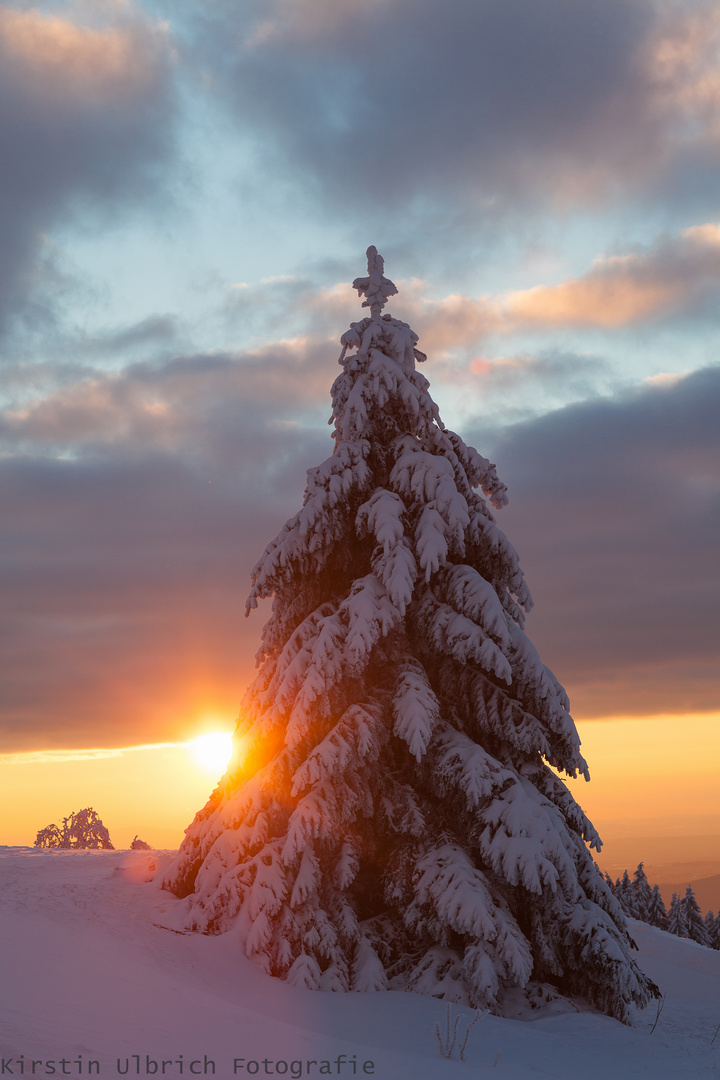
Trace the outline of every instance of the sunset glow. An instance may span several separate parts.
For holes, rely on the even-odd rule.
[[[116,847],[128,847],[136,832],[154,847],[176,847],[182,839],[184,829],[222,775],[229,759],[233,737],[227,732],[212,731],[185,742],[107,749],[36,752],[0,755],[0,843],[32,846],[37,830],[84,806],[92,806],[101,816]],[[677,719],[669,716],[578,722],[578,728],[591,774],[591,782],[564,780],[602,835],[633,837],[667,834],[669,849],[679,834],[720,834],[720,808],[717,797],[717,777],[720,773],[720,716],[699,714],[682,717],[683,745],[677,746]]]
[[[198,737],[188,743],[187,747],[197,764],[204,769],[219,776],[224,772],[232,756],[233,744],[232,734],[225,732],[212,732]]]

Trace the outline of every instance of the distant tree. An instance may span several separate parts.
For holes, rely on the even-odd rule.
[[[627,870],[625,870],[621,879],[617,880],[613,891],[620,904],[622,909],[626,915],[634,918],[639,917],[637,914],[637,907],[632,883]]]
[[[38,832],[34,846],[41,848],[55,848],[62,847],[62,835],[56,824],[51,824]]]
[[[86,808],[63,819],[62,829],[53,823],[38,832],[34,845],[41,848],[80,849],[104,849],[115,850],[110,840],[109,833],[96,812],[91,808]]]
[[[710,947],[710,938],[698,903],[691,885],[688,884],[685,896],[680,902],[684,915],[684,920],[688,938],[702,945]]]
[[[713,948],[720,950],[720,909],[715,916],[712,923],[712,930],[710,931],[711,943]]]
[[[651,925],[664,930],[668,929],[668,914],[658,885],[656,883],[652,888],[648,905],[646,921]]]
[[[644,863],[640,862],[634,874],[631,886],[636,918],[649,923],[648,913],[652,894],[652,890],[644,870]]]
[[[131,843],[131,850],[152,850],[150,845],[144,841],[140,839],[137,834]]]
[[[673,935],[687,939],[688,935],[685,919],[685,912],[677,893],[673,893],[668,913],[667,931]]]
[[[705,926],[708,934],[709,946],[715,949],[720,949],[720,943],[717,932],[719,927],[720,911],[717,919],[712,910],[709,910],[705,916]]]

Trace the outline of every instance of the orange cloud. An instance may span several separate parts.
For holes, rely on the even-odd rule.
[[[140,94],[154,82],[162,52],[167,53],[167,43],[164,29],[156,27],[150,33],[147,25],[128,24],[102,29],[80,26],[65,18],[44,14],[32,9],[27,11],[0,9],[0,58],[7,73],[46,92],[50,91],[62,100],[89,100],[90,96],[108,98]]]
[[[644,253],[599,258],[585,276],[554,286],[541,286],[507,295],[504,305],[510,324],[544,326],[579,326],[612,329],[679,313],[699,299],[707,285],[720,283],[720,225],[708,224],[685,230],[679,237],[659,244]]]
[[[427,283],[419,278],[396,279],[400,296],[390,304],[391,314],[408,322],[419,335],[421,348],[440,364],[457,349],[472,349],[491,338],[532,331],[537,332],[581,328],[610,331],[687,314],[706,306],[713,293],[720,292],[720,224],[711,222],[687,228],[678,235],[661,238],[649,247],[624,254],[599,256],[585,273],[557,284],[544,284],[521,290],[476,296],[452,294],[440,300],[427,299]],[[315,332],[326,332],[332,341],[337,327],[363,316],[346,281],[318,291],[305,279],[294,289],[281,289],[282,319],[310,320]],[[244,313],[272,301],[271,294],[243,284],[234,287],[228,305]]]
[[[138,363],[119,373],[98,372],[90,368],[79,371],[77,381],[17,405],[0,410],[0,437],[43,444],[69,445],[127,443],[170,450],[192,443],[210,415],[221,412],[226,401],[238,402],[266,423],[281,421],[288,412],[296,419],[300,408],[313,408],[316,403],[327,401],[328,359],[337,351],[336,343],[300,337],[241,354],[217,354],[177,357],[159,365]]]
[[[643,260],[634,255],[601,260],[585,277],[549,287],[539,286],[509,295],[506,308],[510,323],[545,326],[587,326],[605,329],[612,329],[636,323],[651,318],[662,309],[674,305],[678,297],[677,283],[665,280],[643,279]]]
[[[720,135],[720,72],[717,61],[720,44],[720,10],[715,4],[698,10],[686,11],[661,24],[657,33],[649,40],[645,52],[645,66],[650,84],[654,89],[655,107],[685,122],[691,140],[716,140]]]
[[[599,257],[585,274],[555,285],[542,285],[499,295],[469,296],[451,295],[439,301],[425,300],[423,282],[400,282],[402,305],[397,312],[419,332],[422,347],[436,357],[456,348],[471,347],[493,335],[578,327],[611,330],[680,315],[702,305],[711,291],[720,289],[720,224],[709,223],[685,229],[679,236],[664,239],[642,252]]]

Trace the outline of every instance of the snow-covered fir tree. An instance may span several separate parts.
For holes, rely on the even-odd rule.
[[[688,884],[685,895],[680,902],[683,911],[685,928],[689,938],[697,943],[710,947],[710,939],[704,919],[693,890],[692,886]]]
[[[630,878],[627,870],[625,870],[622,877],[616,881],[613,891],[623,911],[627,916],[634,917],[639,917],[637,911],[635,894],[633,888],[633,884]]]
[[[644,863],[640,862],[633,876],[632,885],[633,906],[635,917],[643,921],[649,922],[648,913],[652,895],[652,890],[644,869]]]
[[[705,919],[710,941],[710,946],[716,950],[720,950],[720,911],[714,916],[712,910],[708,912]]]
[[[667,925],[667,931],[676,936],[684,938],[688,937],[684,908],[677,893],[673,892],[668,912]]]
[[[668,917],[667,912],[658,884],[654,884],[652,888],[648,905],[646,921],[653,926],[666,930],[668,923]]]
[[[716,949],[720,948],[715,933],[715,927],[716,923],[715,916],[712,910],[710,910],[706,913],[704,921],[706,930],[708,935],[708,943],[710,947]]]
[[[302,507],[270,542],[253,571],[249,607],[272,597],[272,611],[263,631],[258,675],[246,693],[235,735],[235,757],[204,809],[198,813],[162,884],[188,901],[187,926],[213,934],[227,931],[264,970],[305,988],[361,991],[404,988],[502,1012],[505,992],[544,981],[625,1021],[632,1003],[643,1005],[658,990],[634,963],[623,913],[588,851],[601,846],[596,832],[556,773],[589,776],[564,691],[523,630],[531,600],[516,553],[494,518],[508,498],[494,466],[443,424],[417,362],[425,360],[411,327],[381,310],[396,286],[383,275],[383,259],[370,247],[367,276],[353,282],[370,313],[343,334],[339,374],[332,388],[333,453],[309,472]]]

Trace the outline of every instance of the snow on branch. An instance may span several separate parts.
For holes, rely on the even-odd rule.
[[[566,786],[558,776],[543,762],[539,762],[533,770],[532,778],[536,787],[557,806],[573,830],[591,847],[599,851],[602,845],[599,835]]]
[[[501,509],[508,505],[509,500],[506,485],[499,480],[496,469],[496,465],[492,463],[472,447],[467,445],[455,432],[446,429],[444,433],[452,445],[473,487],[479,487],[490,500],[492,506],[496,509]]]
[[[387,738],[387,730],[383,722],[382,712],[377,706],[353,704],[345,712],[333,728],[310,753],[293,775],[292,796],[296,795],[321,779],[340,775],[352,766],[356,768],[362,763],[368,764],[377,759],[383,744]]]
[[[501,975],[520,986],[526,985],[532,972],[533,963],[530,947],[506,904],[491,892],[487,878],[474,864],[467,852],[453,842],[446,842],[428,852],[417,861],[417,875],[414,885],[415,901],[407,908],[406,919],[411,926],[415,920],[423,921],[422,908],[430,907],[441,924],[470,939],[463,956],[463,966],[471,988],[471,1003],[476,1007],[495,1004]]]
[[[392,705],[394,718],[394,733],[406,742],[412,755],[419,761],[424,754],[440,718],[439,703],[430,685],[422,665],[411,657],[407,657],[399,666],[399,675],[395,694]]]
[[[401,614],[392,602],[380,580],[372,573],[354,582],[349,597],[344,601],[339,610],[340,615],[347,617],[348,623],[345,641],[346,661],[352,667],[356,667],[368,659],[371,650],[380,637],[384,637],[400,620]]]
[[[373,493],[370,499],[359,508],[356,517],[356,523],[360,536],[368,531],[372,532],[386,553],[400,540],[404,533],[403,519],[406,509],[402,499],[395,493],[379,487]]]
[[[542,724],[534,715],[524,710],[519,702],[504,693],[479,672],[463,672],[462,679],[467,681],[469,694],[478,728],[477,735],[480,739],[485,732],[520,751],[525,755],[539,753],[546,757],[551,757],[550,743]]]
[[[316,571],[322,569],[332,545],[342,538],[350,526],[344,513],[345,505],[355,491],[363,491],[370,478],[370,473],[366,460],[370,445],[363,439],[350,443],[339,443],[334,454],[319,466],[308,471],[303,507],[298,513],[288,520],[278,535],[267,545],[263,554],[251,573],[252,587],[247,603],[246,613],[257,606],[258,599],[268,596],[294,578],[300,568],[314,563]]]
[[[357,291],[359,296],[366,296],[362,307],[370,307],[373,318],[377,318],[389,297],[397,294],[397,289],[393,282],[383,276],[384,266],[384,261],[377,251],[376,246],[369,246],[366,253],[367,257],[368,276],[363,278],[359,277],[353,281],[353,286]]]
[[[519,564],[518,556],[514,548],[486,510],[484,502],[478,495],[470,503],[470,520],[466,535],[466,549],[475,566],[487,564],[492,568],[495,587],[501,601],[513,620],[522,628],[525,616],[533,607],[532,597]],[[498,590],[499,583],[506,587],[504,596]]]
[[[512,671],[508,660],[493,640],[475,622],[456,611],[449,605],[438,601],[429,589],[418,610],[418,619],[436,648],[442,652],[464,663],[473,662],[482,669],[493,674],[509,685],[512,681]]]
[[[438,733],[433,741],[432,774],[433,786],[443,798],[449,790],[458,790],[472,811],[487,805],[494,795],[516,780],[515,774],[504,767],[473,740],[447,723],[441,723]]]
[[[492,585],[471,566],[461,564],[449,567],[443,576],[441,584],[445,600],[459,612],[466,616],[478,625],[505,650],[510,644],[510,637],[506,615]]]
[[[411,925],[419,916],[423,906],[430,905],[442,922],[454,931],[490,941],[495,939],[497,931],[492,914],[494,907],[485,876],[474,864],[467,852],[455,844],[447,842],[429,851],[417,861],[416,879],[414,885],[415,902],[407,909],[406,920]]]
[[[282,858],[285,865],[291,865],[312,839],[333,837],[346,824],[354,821],[358,798],[347,783],[339,790],[330,778],[319,782],[304,796],[298,802],[289,819],[287,832],[282,851]]]
[[[558,811],[549,800],[543,798],[527,780],[519,779],[500,794],[482,812],[481,819],[486,824],[478,839],[482,854],[488,865],[512,885],[521,885],[531,893],[540,894],[547,888],[554,893],[560,883],[567,898],[575,902],[580,897],[574,865],[574,854]]]

